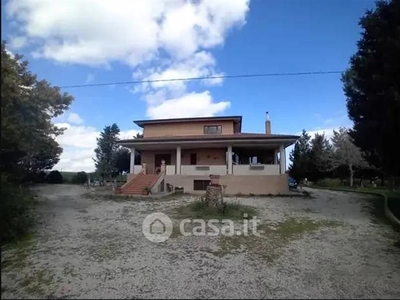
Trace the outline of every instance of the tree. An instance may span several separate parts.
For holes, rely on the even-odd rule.
[[[135,139],[139,138],[143,138],[144,137],[143,133],[137,133],[136,136],[134,136]]]
[[[97,140],[97,147],[95,150],[96,157],[94,159],[96,170],[103,178],[106,177],[110,178],[117,171],[116,167],[116,163],[117,153],[120,147],[117,143],[120,130],[118,126],[115,123],[110,126],[106,126],[100,136]]]
[[[59,87],[53,87],[45,80],[37,80],[37,77],[28,70],[28,62],[22,60],[22,56],[18,55],[12,56],[7,52],[5,42],[2,42],[1,63],[1,133],[0,167],[3,174],[10,178],[13,173],[15,180],[22,178],[27,173],[36,173],[41,170],[51,169],[58,161],[62,150],[54,138],[64,131],[52,124],[52,119],[63,113],[69,106],[73,99],[69,94],[61,93]]]
[[[122,148],[117,151],[116,156],[115,166],[119,174],[125,171],[125,172],[129,172],[130,168],[130,158],[131,152],[126,148]]]
[[[358,52],[351,58],[349,69],[343,74],[342,79],[344,91],[347,98],[347,108],[350,119],[354,122],[354,126],[350,133],[356,145],[360,147],[362,151],[366,153],[368,161],[377,167],[381,168],[387,175],[396,176],[400,175],[400,160],[399,151],[396,143],[400,136],[400,9],[400,0],[377,1],[375,9],[367,11],[365,15],[360,19],[359,23],[363,30],[361,38],[358,42]]]
[[[25,181],[42,182],[48,177],[43,170],[49,170],[59,161],[59,157],[62,151],[55,139],[63,130],[53,125],[52,120],[64,112],[69,106],[73,99],[70,95],[61,92],[59,88],[51,86],[47,81],[37,79],[36,75],[28,71],[28,62],[22,60],[22,55],[11,55],[6,48],[6,43],[2,41],[1,50],[1,131],[0,164],[1,178],[0,217],[2,229],[0,233],[1,243],[21,237],[31,227],[33,219],[32,208],[35,202],[33,196],[29,190],[18,184]],[[59,178],[59,173],[51,173],[50,180],[54,175]]]
[[[311,181],[317,181],[324,178],[329,176],[330,169],[328,157],[329,157],[332,150],[331,146],[328,139],[326,139],[325,135],[316,133],[314,137],[311,141],[311,148],[309,154],[309,176]]]
[[[309,162],[310,142],[310,135],[303,129],[301,136],[296,142],[294,148],[290,154],[289,158],[292,162],[292,164],[289,168],[289,172],[290,176],[297,180],[300,180],[308,177]]]
[[[52,170],[46,177],[46,181],[51,184],[59,184],[63,182],[63,178],[62,174],[58,171],[56,170]]]
[[[87,173],[83,171],[78,172],[72,179],[72,182],[78,184],[85,184],[83,183],[87,182]]]
[[[362,168],[368,166],[360,150],[353,142],[352,137],[348,134],[348,130],[345,128],[341,128],[337,131],[333,130],[333,136],[331,140],[333,146],[333,150],[330,156],[329,162],[332,169],[336,169],[342,166],[346,166],[349,172],[349,178],[350,186],[353,187],[353,180],[354,176],[355,168]]]

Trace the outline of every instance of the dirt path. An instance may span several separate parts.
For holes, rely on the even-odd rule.
[[[2,298],[42,298],[46,297],[67,298],[295,298],[400,298],[400,251],[394,245],[396,234],[391,227],[376,221],[369,211],[369,202],[359,195],[315,190],[313,199],[291,198],[264,198],[228,199],[256,207],[266,233],[262,238],[248,237],[223,238],[219,237],[171,237],[167,242],[158,244],[148,241],[143,235],[141,226],[144,218],[151,212],[168,212],[181,205],[194,201],[193,197],[151,201],[115,201],[85,197],[86,189],[76,186],[56,185],[38,187],[36,191],[44,197],[38,208],[39,222],[35,237],[3,252],[2,257]]]

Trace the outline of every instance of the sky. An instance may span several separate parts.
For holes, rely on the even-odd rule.
[[[2,2],[2,39],[7,40],[9,52],[22,54],[29,61],[31,71],[56,86],[64,86],[162,79],[245,74],[332,71],[343,71],[348,67],[350,57],[357,51],[356,44],[360,36],[359,18],[369,9],[374,8],[374,1],[366,0],[190,0],[10,0]],[[64,171],[94,171],[93,160],[97,137],[105,126],[117,123],[121,130],[120,138],[130,138],[141,130],[132,122],[136,120],[179,117],[243,115],[242,132],[264,132],[265,112],[269,111],[273,134],[298,134],[304,129],[311,133],[324,132],[329,137],[340,126],[350,127],[353,123],[347,118],[346,102],[339,74],[287,76],[222,79],[182,82],[164,82],[61,89],[75,97],[69,110],[53,121],[67,130],[57,139],[64,150],[56,169]]]

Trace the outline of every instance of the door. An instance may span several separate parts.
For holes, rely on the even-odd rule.
[[[165,160],[165,165],[170,165],[171,163],[171,154],[155,154],[155,165],[154,163],[155,168],[154,173],[157,174],[160,172],[161,162],[163,160]]]
[[[197,153],[191,153],[190,156],[190,165],[197,165]]]

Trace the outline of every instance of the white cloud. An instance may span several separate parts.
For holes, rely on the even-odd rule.
[[[201,93],[190,93],[178,98],[167,100],[160,104],[155,106],[150,107],[147,111],[147,115],[152,118],[168,118],[191,117],[195,117],[208,116],[216,114],[225,110],[230,107],[230,102],[226,101],[222,101],[217,103],[213,103],[212,100],[211,95],[209,91],[205,91]]]
[[[88,84],[94,82],[95,78],[96,77],[92,74],[88,74],[86,79],[85,84]]]
[[[21,37],[30,37],[40,45],[37,49],[37,55],[61,62],[70,62],[88,65],[106,64],[116,60],[134,66],[150,59],[157,55],[160,49],[165,49],[172,57],[185,58],[191,56],[201,48],[209,48],[222,44],[229,29],[236,25],[243,25],[248,8],[249,0],[217,0],[191,1],[179,0],[171,1],[87,0],[83,1],[79,0],[12,0],[7,3],[6,8],[8,16],[20,23],[22,33]]]
[[[56,123],[55,125],[61,128],[65,128],[64,134],[61,135],[56,138],[57,141],[63,149],[63,152],[57,165],[53,169],[68,171],[75,171],[73,172],[81,171],[92,172],[95,168],[92,157],[95,157],[94,149],[97,147],[97,139],[101,133],[96,128],[88,126],[78,126],[67,123]],[[126,131],[121,131],[120,138],[123,139],[131,138],[141,131],[135,130],[128,130]]]
[[[249,6],[249,0],[207,0],[199,1],[177,0],[172,1],[90,0],[35,0],[10,0],[6,7],[8,17],[19,23],[18,37],[25,38],[33,48],[35,57],[41,57],[64,63],[73,63],[92,66],[109,66],[113,62],[121,62],[135,68],[134,78],[139,79],[164,79],[188,77],[197,77],[221,75],[222,73],[216,71],[216,62],[210,51],[215,47],[223,45],[227,35],[232,28],[243,26]],[[192,95],[188,90],[188,82],[160,82],[136,87],[134,91],[144,93],[151,116],[161,115],[165,106],[162,105],[164,101],[181,101]],[[210,94],[197,104],[195,101],[185,102],[192,114],[199,114],[220,112],[222,107],[228,107],[224,102],[214,103]],[[204,85],[222,84],[222,79],[203,80]],[[211,105],[211,109],[200,105]]]
[[[76,124],[82,124],[83,122],[82,118],[77,114],[75,113],[70,113],[67,118],[67,120],[69,123]]]
[[[27,38],[24,36],[15,36],[10,39],[10,46],[12,49],[16,49],[16,50],[24,47],[27,43]]]

